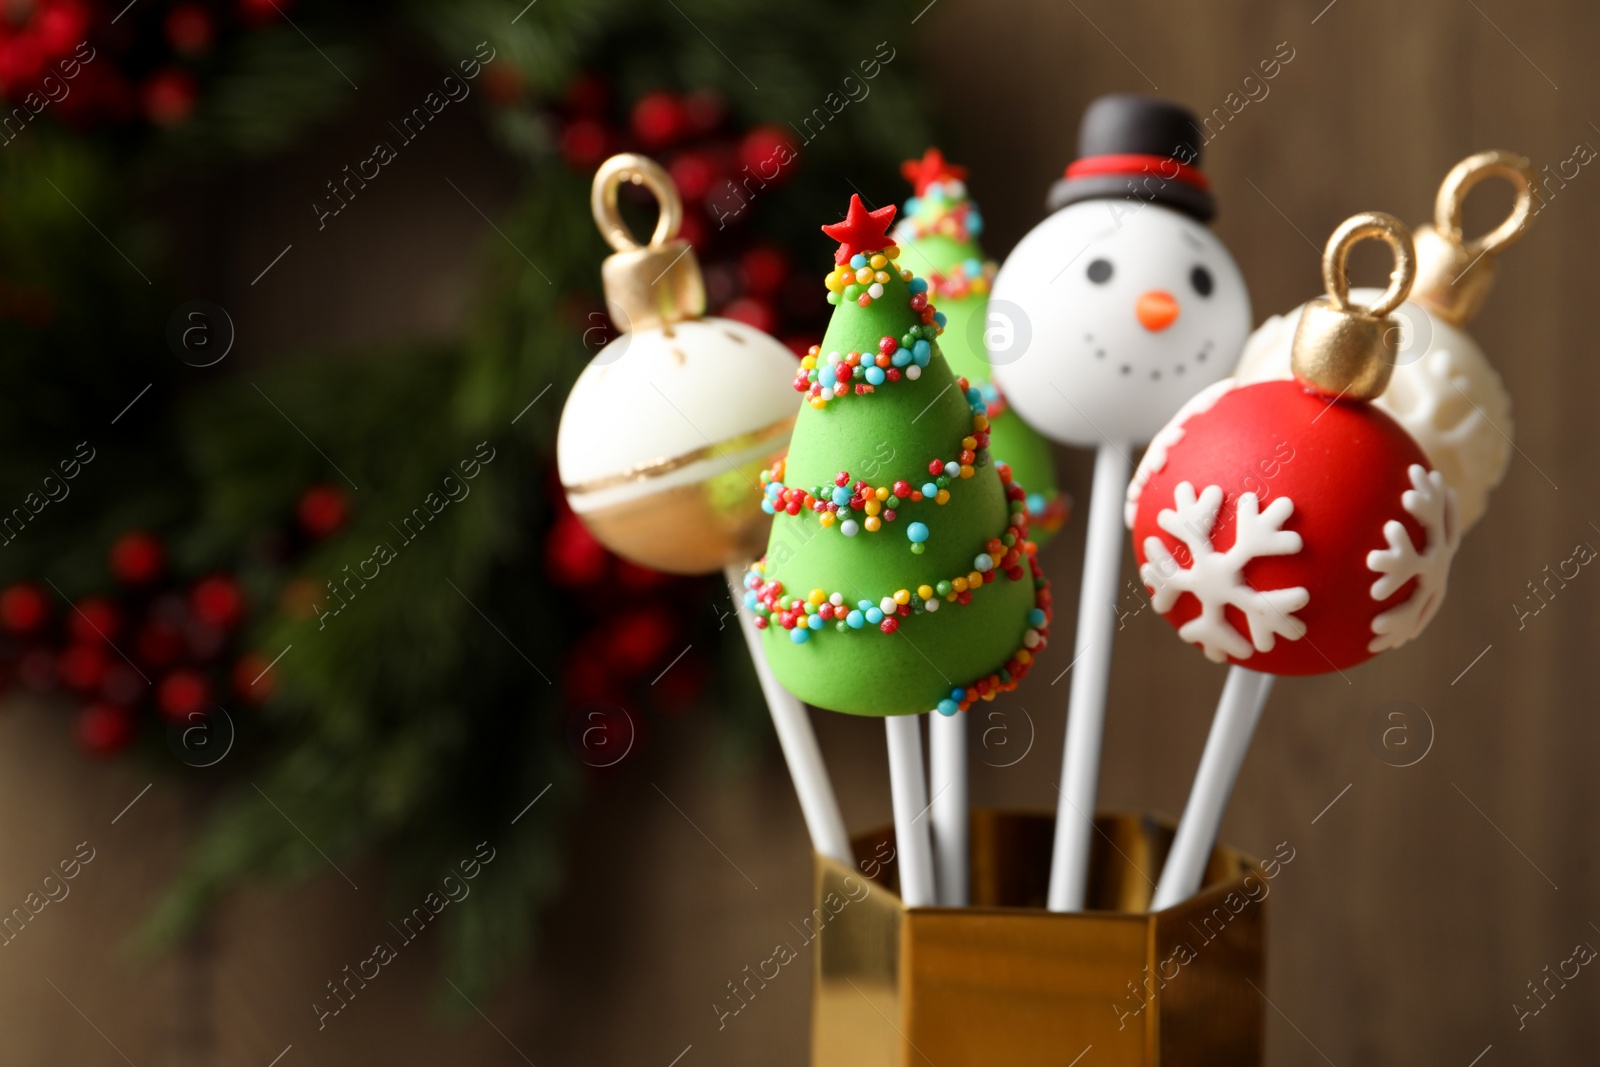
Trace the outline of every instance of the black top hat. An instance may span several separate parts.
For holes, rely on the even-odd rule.
[[[1078,159],[1067,167],[1063,178],[1053,185],[1046,204],[1053,211],[1086,199],[1117,198],[1160,203],[1207,223],[1216,214],[1208,180],[1199,168],[1202,132],[1193,113],[1179,105],[1153,97],[1131,94],[1114,94],[1095,98],[1084,112],[1079,131]]]

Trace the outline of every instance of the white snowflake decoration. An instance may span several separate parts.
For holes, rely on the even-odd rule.
[[[1210,485],[1197,497],[1192,484],[1186,481],[1174,488],[1174,509],[1163,509],[1156,518],[1160,528],[1183,542],[1192,556],[1192,566],[1184,570],[1159,537],[1146,537],[1144,549],[1147,560],[1139,574],[1152,591],[1152,604],[1159,613],[1167,613],[1185,592],[1194,595],[1201,604],[1201,613],[1178,628],[1180,638],[1200,646],[1209,660],[1247,659],[1255,652],[1271,652],[1279,636],[1296,641],[1306,633],[1305,623],[1292,616],[1309,602],[1309,591],[1303,587],[1258,591],[1243,580],[1243,568],[1255,558],[1296,554],[1304,547],[1300,534],[1282,528],[1295,509],[1289,497],[1280,496],[1261,511],[1256,493],[1244,493],[1237,501],[1234,544],[1219,553],[1210,540],[1225,495],[1220,486]],[[1224,610],[1231,606],[1245,614],[1249,630],[1249,640],[1230,623]]]
[[[1380,575],[1370,589],[1373,600],[1386,600],[1414,578],[1417,582],[1409,599],[1377,615],[1372,622],[1373,638],[1367,648],[1375,653],[1401,646],[1421,633],[1437,612],[1445,596],[1450,565],[1460,541],[1460,531],[1456,513],[1456,495],[1438,471],[1429,471],[1419,464],[1410,465],[1408,472],[1413,488],[1402,493],[1401,505],[1425,530],[1427,547],[1420,555],[1402,522],[1392,519],[1385,524],[1384,533],[1388,547],[1368,553],[1367,567]]]

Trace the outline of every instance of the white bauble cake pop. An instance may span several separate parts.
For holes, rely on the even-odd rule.
[[[608,310],[622,335],[598,353],[574,385],[563,411],[557,442],[559,476],[572,509],[602,544],[636,563],[675,573],[706,573],[762,552],[771,520],[761,509],[760,473],[786,450],[796,411],[791,381],[798,362],[786,347],[765,333],[735,321],[703,316],[705,297],[698,265],[688,245],[676,236],[682,212],[675,188],[662,168],[642,156],[618,156],[597,173],[593,208],[604,234],[617,251],[603,266]],[[617,215],[617,188],[623,180],[647,185],[662,204],[652,243],[638,246]]]
[[[1485,512],[1489,495],[1504,477],[1512,452],[1511,400],[1499,376],[1472,337],[1408,300],[1394,314],[1404,325],[1392,378],[1375,405],[1396,419],[1419,443],[1430,463],[1456,492],[1460,521],[1464,529],[1476,523]],[[1284,315],[1270,317],[1250,336],[1235,376],[1245,382],[1292,378],[1289,355],[1304,305]],[[1351,296],[1358,304],[1371,305],[1379,294],[1377,289],[1356,289]]]

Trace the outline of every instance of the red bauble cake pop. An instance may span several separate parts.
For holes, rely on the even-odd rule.
[[[1153,441],[1129,491],[1128,509],[1137,561],[1155,608],[1211,659],[1277,675],[1310,675],[1346,669],[1420,634],[1439,608],[1459,534],[1453,494],[1404,428],[1369,402],[1381,394],[1392,369],[1388,316],[1403,299],[1414,271],[1409,236],[1393,217],[1373,213],[1349,219],[1331,238],[1323,272],[1331,298],[1317,301],[1295,337],[1295,380],[1244,384],[1222,381],[1193,399]],[[1390,288],[1370,310],[1350,304],[1343,262],[1352,243],[1378,236],[1394,247],[1397,263]]]

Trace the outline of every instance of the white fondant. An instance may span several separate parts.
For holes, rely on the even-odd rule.
[[[1138,506],[1145,485],[1151,476],[1164,470],[1170,449],[1176,446],[1186,434],[1185,423],[1192,417],[1211,409],[1220,398],[1243,384],[1232,378],[1225,378],[1213,383],[1190,399],[1166,425],[1153,437],[1130,482],[1125,499],[1124,514],[1126,526],[1131,530],[1134,525]]]
[[[1309,602],[1309,591],[1302,587],[1258,591],[1243,580],[1244,566],[1259,557],[1296,554],[1304,547],[1300,534],[1281,528],[1294,511],[1291,499],[1280,495],[1262,512],[1255,493],[1245,493],[1237,499],[1234,545],[1222,553],[1215,550],[1210,539],[1225,495],[1220,486],[1210,485],[1197,497],[1190,482],[1181,482],[1174,491],[1174,508],[1161,510],[1157,520],[1161,528],[1184,543],[1192,556],[1192,565],[1184,570],[1159,537],[1147,536],[1144,547],[1147,560],[1139,574],[1152,591],[1152,604],[1159,613],[1167,613],[1185,592],[1194,595],[1201,604],[1201,613],[1178,629],[1180,638],[1200,646],[1209,660],[1247,659],[1256,651],[1271,652],[1279,635],[1295,641],[1305,635],[1305,623],[1292,616]],[[1224,610],[1231,605],[1245,615],[1250,632],[1248,641],[1229,621]]]
[[[659,328],[621,336],[599,352],[580,375],[564,406],[557,441],[558,468],[563,485],[576,486],[597,482],[657,461],[681,457],[713,447],[709,457],[660,478],[626,483],[603,493],[576,495],[574,509],[587,510],[641,497],[683,484],[695,483],[785,449],[786,435],[740,449],[729,442],[795,415],[801,402],[791,383],[799,364],[791,352],[772,337],[743,323],[716,317],[674,324],[671,336]]]
[[[1490,491],[1502,481],[1511,458],[1513,427],[1510,397],[1497,373],[1471,335],[1431,315],[1420,306],[1406,301],[1397,312],[1403,325],[1396,364],[1389,386],[1376,403],[1409,431],[1456,494],[1462,530],[1468,529],[1484,515]],[[1290,349],[1302,308],[1267,319],[1246,342],[1236,374],[1243,381],[1290,379]],[[1351,298],[1368,305],[1380,294],[1376,289],[1356,289]]]
[[[1231,373],[1249,329],[1250,305],[1245,282],[1229,252],[1207,227],[1165,206],[1115,199],[1081,201],[1053,213],[1027,234],[1001,267],[993,285],[983,334],[995,380],[1022,418],[1049,438],[1083,447],[1096,447],[1108,441],[1123,446],[1147,442],[1196,391]],[[1146,293],[1166,293],[1176,301],[1178,316],[1160,330],[1142,326],[1136,308]],[[1087,269],[1101,259],[1110,265],[1110,277],[1093,282]],[[1210,275],[1209,293],[1202,295],[1192,280],[1197,267]]]
[[[1368,568],[1380,575],[1371,588],[1371,597],[1379,601],[1390,598],[1410,580],[1417,579],[1411,597],[1375,617],[1372,623],[1373,638],[1368,647],[1374,653],[1395,648],[1418,636],[1435,616],[1446,594],[1450,564],[1459,545],[1461,531],[1456,516],[1456,495],[1440,473],[1412,463],[1408,472],[1413,487],[1402,494],[1402,507],[1425,529],[1426,549],[1419,554],[1404,524],[1391,518],[1383,527],[1388,548],[1369,552],[1367,559]]]

